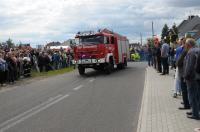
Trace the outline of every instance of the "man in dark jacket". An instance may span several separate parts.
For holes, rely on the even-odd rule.
[[[59,64],[60,58],[59,53],[56,51],[52,56],[52,60],[54,68],[55,69],[57,70],[59,68]]]
[[[185,48],[185,39],[182,39],[180,43],[182,44],[176,49],[176,65],[178,69],[178,75],[180,79],[180,85],[182,93],[183,104],[185,106],[183,107],[178,108],[181,110],[190,109],[190,103],[189,105],[188,95],[187,86],[184,78],[183,67],[183,62],[186,55],[187,55],[188,49]],[[189,111],[188,114],[191,114]]]
[[[161,60],[161,51],[160,47],[161,49],[160,45],[160,43],[156,48],[156,55],[157,65],[157,69],[159,73],[162,73],[162,69]]]
[[[42,52],[40,52],[38,58],[38,65],[40,72],[43,72],[44,62],[44,56]]]
[[[161,52],[162,61],[163,69],[163,73],[161,75],[169,74],[169,66],[168,62],[169,52],[169,44],[165,43],[167,42],[165,39],[163,45],[162,43]]]
[[[7,67],[5,66],[7,66],[6,62],[3,57],[3,55],[4,54],[0,53],[0,83],[2,87],[6,80],[6,71]]]
[[[152,49],[150,45],[148,45],[147,57],[148,61],[148,66],[153,66],[152,58],[153,56]]]
[[[51,62],[49,57],[47,53],[45,53],[44,56],[44,62],[45,70],[47,73],[50,69],[51,71],[50,62]]]
[[[14,73],[15,69],[13,69],[17,66],[16,65],[12,57],[12,53],[8,52],[10,53],[7,54],[6,61],[8,65],[8,82],[13,84],[14,82]]]
[[[190,104],[192,108],[192,115],[187,117],[189,118],[199,120],[200,120],[199,109],[200,111],[198,100],[198,90],[199,90],[196,78],[196,72],[195,70],[196,58],[197,60],[196,56],[197,48],[195,48],[195,40],[190,38],[186,40],[186,48],[189,49],[189,50],[184,60],[184,78],[185,78],[188,90],[189,100]]]

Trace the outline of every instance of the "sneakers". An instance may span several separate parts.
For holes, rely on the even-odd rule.
[[[184,107],[180,107],[177,109],[182,110],[187,110],[191,108]]]
[[[186,112],[187,115],[192,115],[192,112]]]
[[[200,120],[200,118],[198,117],[196,117],[192,115],[187,115],[187,118],[198,120]]]

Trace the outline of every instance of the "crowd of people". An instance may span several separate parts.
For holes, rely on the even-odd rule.
[[[42,72],[49,72],[47,71],[68,67],[72,64],[73,54],[68,51],[68,52],[65,51],[61,49],[56,51],[52,50],[41,50],[29,48],[24,48],[16,47],[14,48],[1,48],[0,51],[0,82],[1,86],[5,85],[7,83],[12,84],[17,80],[22,78],[31,76],[31,71]]]
[[[147,61],[147,53],[148,55],[147,47],[145,44],[144,46],[138,47],[139,46],[135,47],[131,47],[130,50],[130,61]]]
[[[148,65],[150,66],[154,66],[157,71],[163,75],[169,74],[170,65],[172,69],[175,69],[175,73],[174,90],[173,96],[175,99],[178,95],[182,95],[182,103],[183,107],[178,108],[181,110],[192,110],[188,112],[186,112],[187,117],[193,119],[200,120],[200,47],[197,46],[194,39],[190,38],[181,38],[178,43],[177,43],[172,47],[171,47],[167,44],[165,40],[162,44],[155,45],[153,48],[149,46],[148,49]]]

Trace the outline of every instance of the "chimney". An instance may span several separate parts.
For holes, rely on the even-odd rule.
[[[195,16],[194,15],[190,15],[188,18],[188,20],[192,20]]]

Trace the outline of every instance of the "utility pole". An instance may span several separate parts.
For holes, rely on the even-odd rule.
[[[143,44],[143,42],[142,33],[140,33],[141,43],[142,46]]]
[[[154,36],[154,24],[152,20],[152,39]]]
[[[154,46],[154,40],[153,42],[154,38],[154,24],[152,20],[152,41]]]

